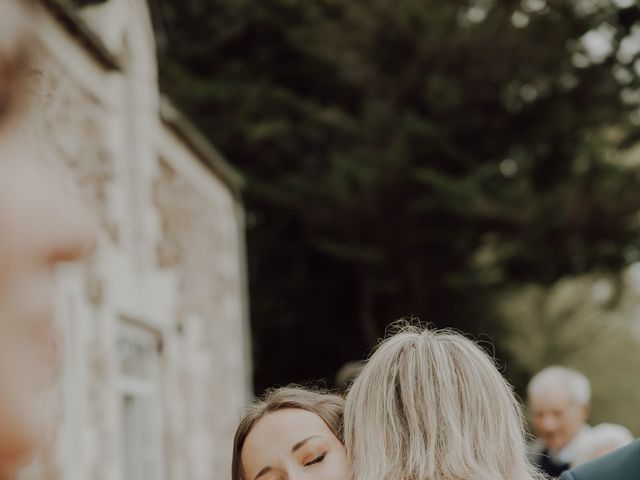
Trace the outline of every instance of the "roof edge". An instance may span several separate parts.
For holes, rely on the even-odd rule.
[[[101,65],[108,70],[121,71],[122,67],[121,63],[117,58],[106,46],[81,17],[65,0],[40,0],[43,5],[55,16],[71,35],[75,36],[81,40],[82,44],[89,53],[100,62]]]
[[[224,157],[216,148],[188,118],[179,111],[167,95],[162,94],[160,101],[160,117],[163,122],[173,130],[213,173],[217,174],[231,189],[235,195],[240,195],[246,186],[246,180],[240,172],[228,163]]]

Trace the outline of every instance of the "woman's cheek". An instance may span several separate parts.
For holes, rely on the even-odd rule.
[[[330,459],[329,471],[329,475],[325,480],[348,480],[348,471],[346,450],[342,449],[332,455]]]

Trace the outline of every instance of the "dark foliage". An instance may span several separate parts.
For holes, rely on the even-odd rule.
[[[156,10],[162,35],[161,78],[163,86],[248,179],[250,280],[257,391],[272,385],[331,376],[344,361],[361,357],[394,318],[413,315],[439,326],[450,326],[499,341],[508,324],[494,312],[495,302],[503,291],[528,283],[551,284],[563,276],[597,270],[614,271],[639,257],[637,213],[640,202],[637,172],[623,161],[622,152],[637,140],[638,78],[632,65],[638,54],[619,47],[640,19],[638,6],[622,9],[612,4],[569,0],[478,1],[424,0],[181,0],[158,0]],[[596,28],[614,47],[597,58],[585,50],[580,38]]]

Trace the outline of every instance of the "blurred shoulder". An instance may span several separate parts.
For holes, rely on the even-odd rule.
[[[600,480],[604,479],[627,480],[637,480],[640,469],[640,439],[628,446],[617,450],[606,456],[599,459],[580,466],[564,474],[561,478],[563,480]]]

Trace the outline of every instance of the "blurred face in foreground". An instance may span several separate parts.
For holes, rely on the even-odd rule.
[[[14,459],[24,454],[28,455],[42,434],[46,424],[46,391],[50,387],[59,363],[56,331],[53,319],[53,276],[55,268],[59,263],[77,259],[91,245],[87,217],[78,206],[78,201],[57,182],[57,172],[47,164],[37,159],[35,153],[18,132],[0,132],[0,472],[3,459]]]
[[[531,397],[530,404],[532,415],[532,421],[535,432],[546,448],[553,452],[558,452],[572,440],[582,428],[586,421],[588,408],[577,404],[574,400],[569,389],[560,385],[555,388],[548,388],[541,390]]]
[[[347,480],[348,474],[346,451],[344,447],[321,418],[315,414],[301,409],[285,409],[268,414],[258,421],[247,437],[242,452],[243,480]]]
[[[91,243],[88,217],[79,205],[79,200],[63,187],[56,169],[42,159],[33,139],[25,135],[26,127],[23,113],[17,65],[13,63],[21,44],[14,38],[5,37],[6,32],[16,26],[10,1],[0,20],[0,109],[0,478],[9,478],[21,461],[32,454],[46,428],[47,394],[59,363],[56,332],[52,316],[53,278],[55,268],[60,262],[78,259]],[[7,19],[14,21],[12,25],[6,25]]]

